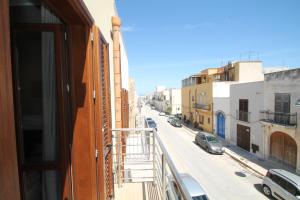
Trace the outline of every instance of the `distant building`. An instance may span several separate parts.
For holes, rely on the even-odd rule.
[[[218,134],[225,139],[225,129],[214,130],[213,120],[216,120],[215,115],[219,115],[214,111],[219,111],[221,114],[224,109],[228,109],[229,105],[229,101],[224,104],[220,104],[222,107],[214,107],[214,98],[224,98],[229,97],[229,88],[231,83],[238,83],[259,81],[263,80],[263,76],[262,61],[237,61],[239,62],[228,63],[227,65],[217,68],[210,68],[203,70],[199,73],[182,80],[182,112],[184,120],[205,131],[213,133],[218,130]]]
[[[128,96],[129,102],[129,126],[130,128],[134,128],[135,126],[135,117],[137,113],[137,98],[135,86],[135,82],[133,78],[129,78],[129,92]]]
[[[169,89],[170,98],[170,102],[171,112],[170,114],[181,114],[182,110],[181,109],[181,89],[177,89],[171,88],[173,89]]]

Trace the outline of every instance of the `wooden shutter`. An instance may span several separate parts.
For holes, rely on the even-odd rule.
[[[112,126],[111,111],[111,101],[110,84],[109,61],[109,47],[101,34],[101,33],[98,29],[95,39],[97,46],[99,50],[98,54],[100,58],[98,66],[99,71],[95,70],[95,72],[98,72],[99,79],[99,95],[100,101],[99,112],[100,110],[99,118],[96,119],[100,121],[101,126],[99,131],[101,136],[97,138],[99,144],[98,147],[99,151],[98,156],[98,171],[99,177],[98,186],[100,194],[100,199],[110,199],[113,195],[113,184],[112,161],[112,134],[111,130]]]
[[[102,117],[104,145],[104,170],[106,190],[106,198],[108,199],[112,196],[113,192],[113,186],[112,165],[112,153],[111,149],[112,141],[112,134],[111,129],[112,125],[111,112],[111,101],[110,96],[111,98],[110,90],[109,61],[108,44],[104,43],[103,42],[101,50],[103,58],[102,56],[101,72],[102,94],[102,106],[103,112]]]

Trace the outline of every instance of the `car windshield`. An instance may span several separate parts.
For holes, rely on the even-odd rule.
[[[216,138],[212,136],[208,136],[206,137],[208,142],[211,143],[218,143],[218,142],[217,138]]]
[[[202,196],[197,196],[191,198],[194,200],[208,200],[208,197],[205,195],[200,195]]]
[[[148,121],[148,124],[150,128],[155,128],[156,126],[155,122],[153,121]]]

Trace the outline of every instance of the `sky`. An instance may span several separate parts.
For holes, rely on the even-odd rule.
[[[229,61],[244,60],[262,60],[264,67],[274,67],[281,66],[293,68],[300,67],[300,0],[116,0],[118,13],[122,21],[122,31],[127,51],[129,63],[129,75],[136,80],[136,90],[140,96],[154,91],[156,85],[164,85],[171,88],[181,88],[181,80],[208,67],[219,67]]]

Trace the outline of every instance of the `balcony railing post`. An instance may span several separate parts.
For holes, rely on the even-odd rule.
[[[121,187],[121,142],[120,133],[122,132],[117,132],[117,139],[116,137],[117,143],[117,160],[118,166],[117,164],[117,169],[118,173],[117,171],[118,182],[118,186]]]
[[[155,186],[156,182],[156,173],[155,158],[156,151],[155,146],[155,138],[156,130],[153,130],[152,133],[152,138],[153,142],[152,140],[153,148],[152,146],[153,151],[152,149],[153,153],[152,151],[153,157],[152,155],[153,161],[153,182]],[[149,153],[151,152],[150,150]]]
[[[163,153],[162,155],[162,159],[161,157],[162,161],[162,200],[166,200],[166,191],[165,193],[166,189],[166,161]]]

